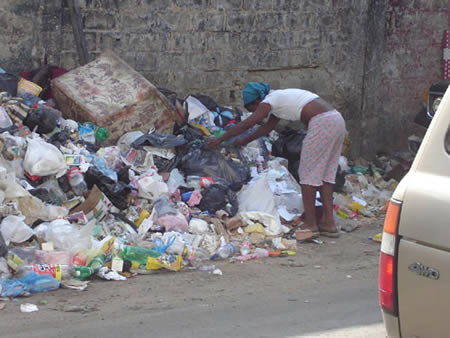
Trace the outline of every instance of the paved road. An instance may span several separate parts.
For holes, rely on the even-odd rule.
[[[0,311],[0,330],[2,337],[104,337],[113,338],[150,337],[299,337],[319,336],[324,337],[385,337],[377,297],[377,260],[379,245],[367,242],[367,234],[373,233],[373,229],[368,228],[320,246],[312,244],[301,247],[297,257],[260,260],[242,264],[218,263],[223,272],[223,277],[197,271],[142,276],[123,282],[93,282],[87,291],[61,290],[52,293],[35,295],[30,298],[8,303],[5,309]],[[40,305],[40,311],[36,313],[21,314],[18,305],[24,301]],[[86,306],[86,312],[63,312],[64,306]]]

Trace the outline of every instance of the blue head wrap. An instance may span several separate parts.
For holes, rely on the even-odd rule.
[[[248,83],[247,83],[243,90],[243,96],[244,106],[251,103],[257,99],[259,99],[263,100],[270,90],[270,85],[266,83],[262,82],[250,82]]]

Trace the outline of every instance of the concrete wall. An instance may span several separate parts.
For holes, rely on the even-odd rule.
[[[275,88],[296,87],[313,90],[328,100],[344,114],[352,138],[354,154],[370,155],[380,150],[398,149],[403,146],[406,134],[404,122],[411,120],[420,107],[419,96],[431,81],[442,77],[442,52],[441,45],[443,30],[448,28],[449,9],[448,0],[210,0],[79,0],[89,52],[92,59],[106,48],[111,49],[156,85],[176,90],[180,96],[198,92],[210,95],[221,104],[241,104],[241,89],[247,81],[267,81]],[[67,0],[26,0],[10,1],[0,0],[0,66],[13,72],[25,69],[39,62],[45,49],[50,62],[70,69],[79,65],[73,36]]]

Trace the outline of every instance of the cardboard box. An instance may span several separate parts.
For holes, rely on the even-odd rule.
[[[64,118],[82,122],[91,122],[100,127],[108,128],[109,133],[108,144],[115,144],[119,137],[128,131],[137,130],[147,132],[153,127],[157,133],[172,133],[176,114],[175,109],[168,101],[164,95],[159,92],[157,88],[113,53],[109,51],[99,56],[96,60],[52,80],[53,96],[63,114]]]
[[[106,216],[109,210],[115,211],[116,209],[112,204],[108,198],[100,191],[96,185],[94,185],[87,198],[84,202],[70,212],[71,215],[82,211],[86,216],[89,222],[94,218],[100,221]]]

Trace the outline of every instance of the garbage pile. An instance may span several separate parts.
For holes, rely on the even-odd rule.
[[[278,157],[273,156],[272,147],[278,136],[275,132],[240,149],[233,148],[232,140],[219,150],[206,149],[204,139],[212,135],[219,136],[246,116],[237,108],[219,106],[209,97],[202,95],[190,95],[182,101],[171,91],[156,88],[115,56],[108,53],[89,64],[69,72],[61,71],[55,79],[52,72],[35,71],[31,73],[45,74],[43,82],[53,84],[43,97],[41,84],[5,73],[0,74],[0,186],[0,297],[16,297],[63,287],[84,290],[91,279],[121,280],[162,270],[179,271],[188,266],[220,275],[221,271],[212,264],[215,260],[245,261],[264,257],[294,255],[298,246],[296,235],[303,211],[300,186],[291,174],[296,172],[291,150],[279,146]],[[394,180],[385,181],[377,169],[370,178],[358,167],[349,167],[345,157],[341,157],[342,194],[336,195],[336,217],[352,221],[358,214],[370,217],[382,207],[396,184]]]

